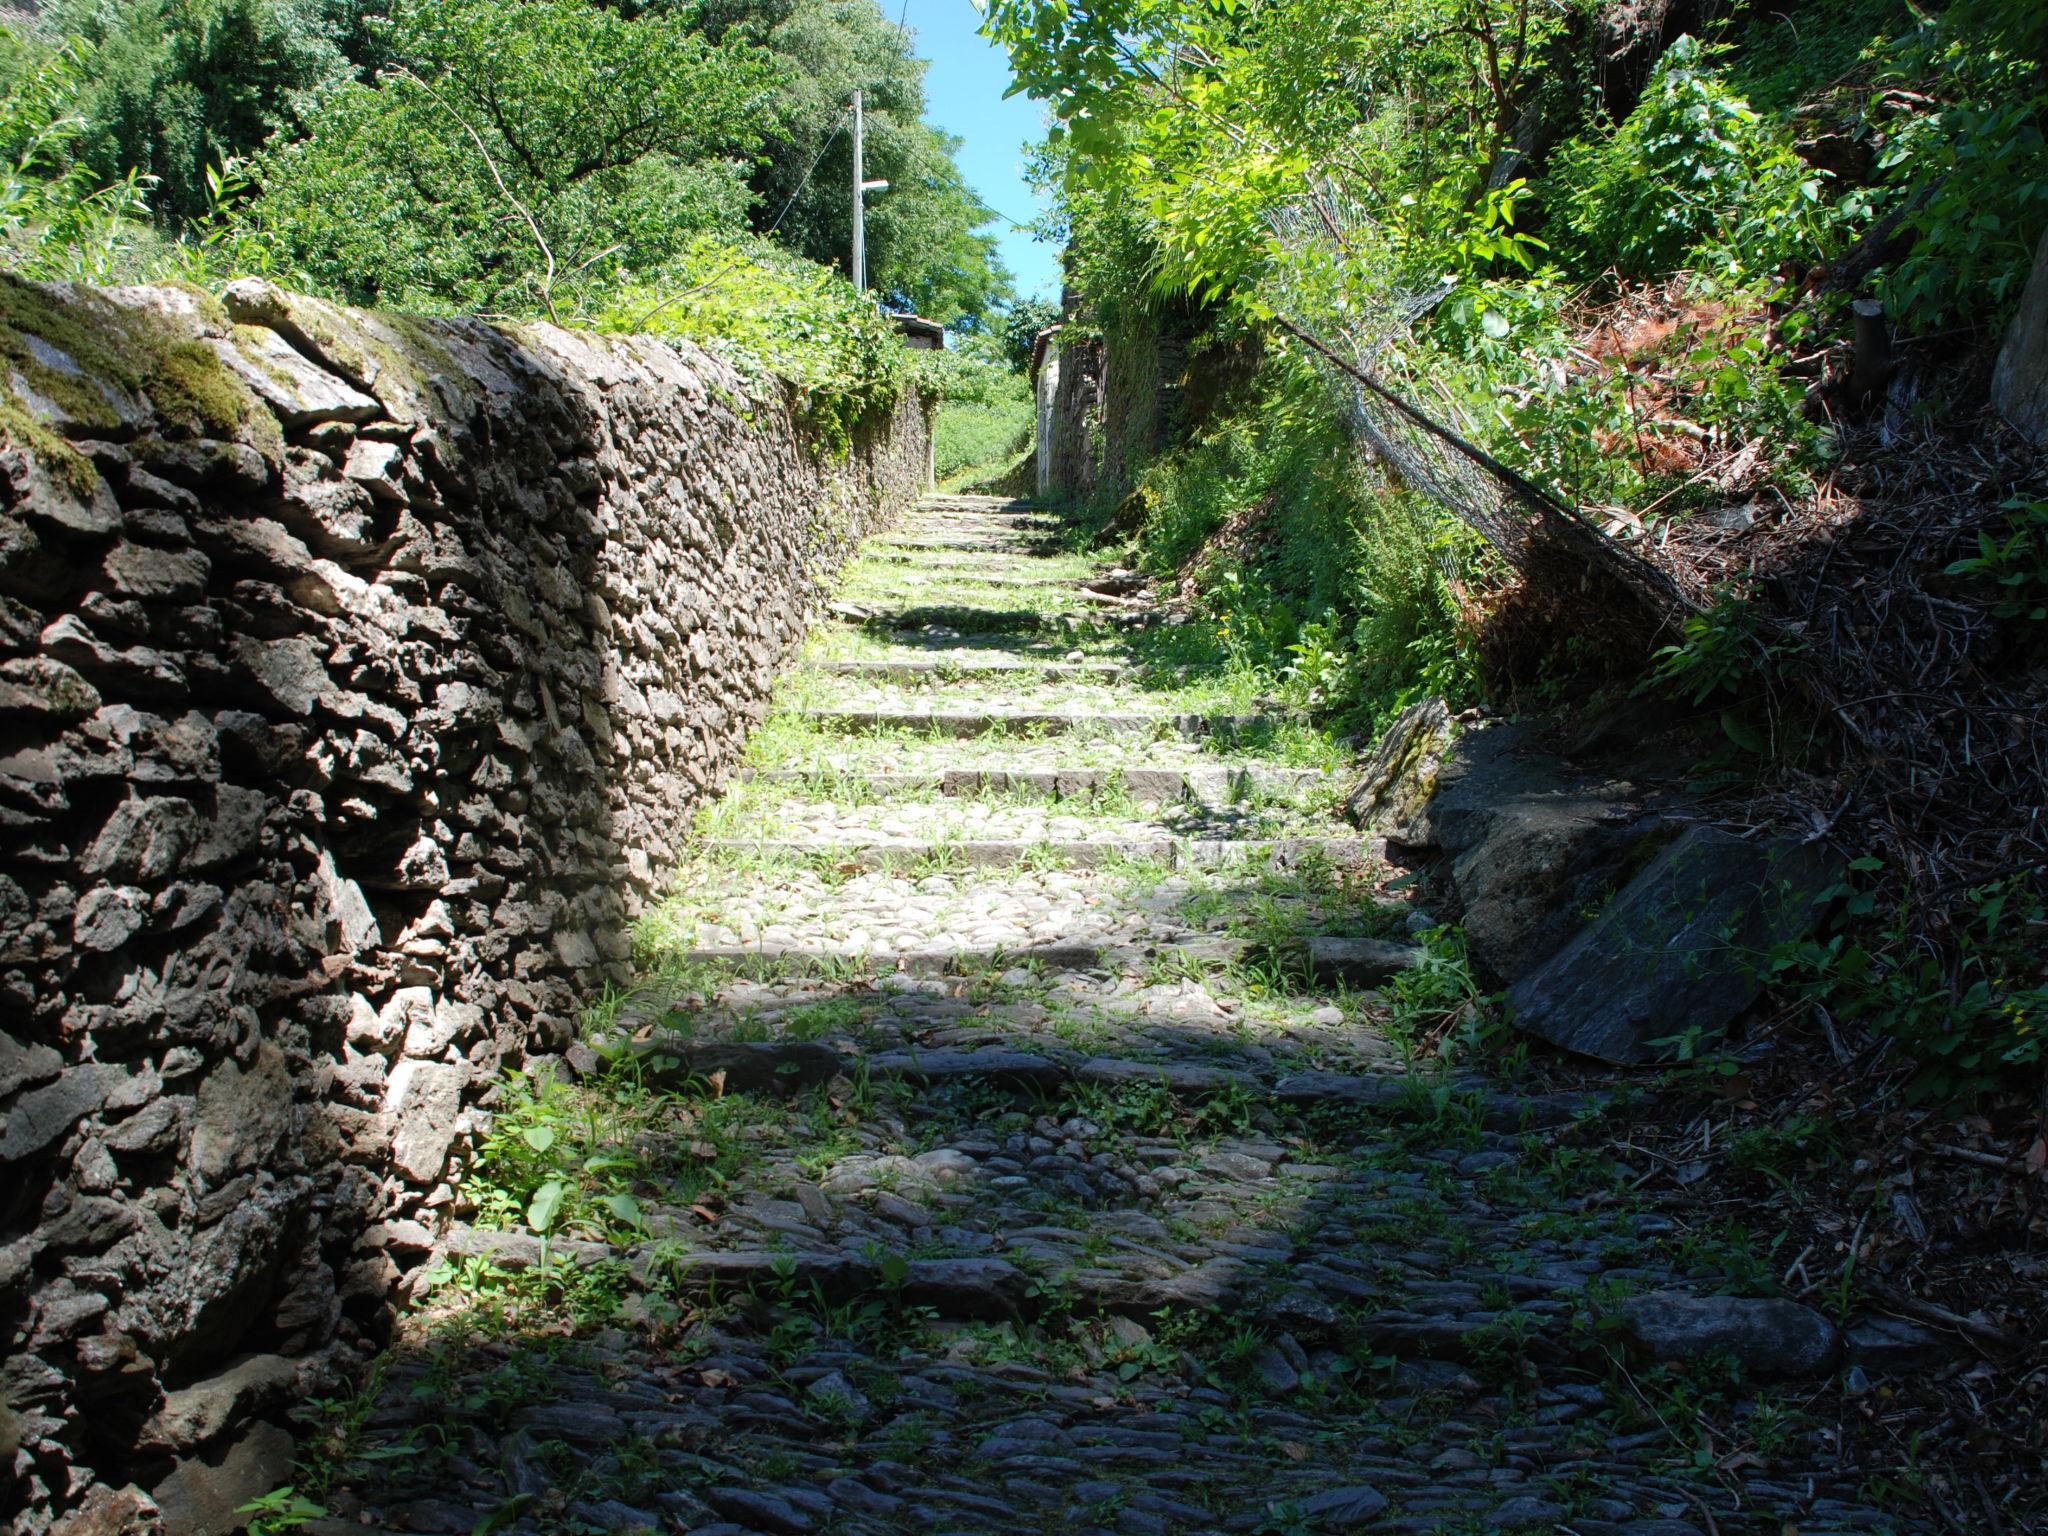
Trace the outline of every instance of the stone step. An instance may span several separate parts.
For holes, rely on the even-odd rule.
[[[1089,592],[1087,581],[1064,576],[1022,576],[1006,574],[981,574],[965,565],[936,569],[909,566],[871,574],[872,579],[907,588],[953,583],[1005,590],[1070,590],[1081,596],[1114,594],[1094,594]]]
[[[781,859],[819,859],[866,870],[902,868],[922,864],[943,864],[969,868],[996,868],[1047,860],[1071,868],[1092,869],[1123,862],[1151,862],[1181,869],[1256,868],[1287,870],[1312,862],[1360,866],[1384,853],[1384,841],[1349,838],[1191,839],[1151,838],[956,840],[882,840],[864,843],[818,840],[723,838],[706,840],[701,846],[710,853],[755,855]]]
[[[1048,800],[1085,799],[1106,791],[1122,791],[1135,800],[1228,805],[1253,794],[1271,797],[1297,795],[1331,779],[1323,770],[1254,766],[1222,766],[1211,768],[1154,768],[1016,770],[973,768],[946,769],[939,772],[846,774],[832,769],[745,771],[746,780],[814,789],[827,793],[853,779],[855,788],[883,796],[906,796],[929,793],[962,798],[989,796],[1041,797]]]
[[[885,730],[911,731],[963,739],[998,734],[1070,735],[1148,740],[1170,736],[1192,741],[1240,738],[1274,730],[1285,722],[1285,717],[1270,715],[1180,714],[1095,714],[1060,712],[963,712],[854,710],[803,710],[795,713],[813,726],[842,732]]]
[[[1116,609],[1090,609],[1080,613],[1058,614],[1029,609],[1001,609],[962,605],[932,604],[885,608],[867,604],[833,603],[828,610],[832,619],[883,634],[932,628],[943,629],[955,635],[994,634],[1029,634],[1065,630],[1110,629],[1125,631],[1149,629],[1165,621],[1163,614],[1153,611],[1135,613]]]
[[[877,549],[902,549],[906,551],[938,551],[946,549],[991,555],[1015,555],[1021,559],[1067,553],[1057,542],[1046,539],[1024,539],[1013,535],[986,535],[982,537],[966,537],[962,535],[887,535],[868,541],[868,552]]]
[[[964,660],[907,658],[886,660],[839,660],[814,663],[814,670],[831,675],[866,678],[881,682],[917,682],[937,679],[1022,677],[1035,681],[1080,681],[1112,684],[1140,673],[1140,667],[1118,662],[1034,662],[980,658]]]
[[[777,977],[834,976],[849,972],[933,976],[983,973],[994,968],[1035,965],[1050,971],[1089,971],[1102,964],[1104,948],[1092,943],[1062,943],[893,949],[767,941],[743,945],[706,945],[674,949],[665,955],[679,965],[730,968],[742,974],[767,974]]]

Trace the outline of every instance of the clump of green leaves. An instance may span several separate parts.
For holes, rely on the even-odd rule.
[[[1607,138],[1575,141],[1558,156],[1553,203],[1562,213],[1582,265],[1595,270],[1612,264],[1630,276],[1652,276],[1701,262],[1736,281],[1769,271],[1790,254],[1813,255],[1825,249],[1830,234],[1825,179],[1798,158],[1788,134],[1730,88],[1714,66],[1714,51],[1687,35],[1665,50],[1642,98],[1626,121]]]
[[[1780,947],[1770,957],[1770,974],[1843,1020],[1860,1022],[1900,1043],[1917,1064],[1910,1090],[1915,1097],[1943,1102],[1967,1100],[2037,1073],[2048,1056],[2048,969],[2044,969],[2039,937],[2048,916],[2038,875],[2031,872],[1978,886],[1965,893],[1942,946],[1928,942],[1903,906],[1881,915],[1874,891],[1846,883],[1825,895],[1840,902],[1833,931]],[[1855,876],[1869,877],[1882,868],[1876,859],[1861,859],[1850,866]]]
[[[149,177],[134,169],[105,181],[78,156],[87,124],[77,109],[93,55],[83,44],[44,48],[0,25],[0,265],[28,278],[112,281],[125,252],[143,235]]]
[[[714,45],[666,11],[632,18],[574,0],[405,0],[377,30],[390,62],[370,80],[327,92],[305,138],[275,142],[252,162],[262,195],[232,212],[250,254],[293,282],[355,302],[440,310],[562,313],[613,287],[621,272],[650,273],[677,255],[699,232],[735,224],[744,205],[740,161],[759,145],[779,68],[769,57],[744,44]]]
[[[1959,558],[1944,569],[1947,575],[1973,578],[1989,583],[1999,592],[1992,611],[2000,619],[2018,619],[2032,625],[2048,620],[2048,502],[2016,498],[2005,503],[2006,525],[2002,531],[1979,530],[1976,554]]]

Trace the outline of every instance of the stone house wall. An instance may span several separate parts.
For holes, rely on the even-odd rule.
[[[696,808],[722,780],[839,558],[924,489],[931,423],[915,396],[870,416],[843,457],[812,441],[787,394],[688,344],[347,311],[244,281],[221,303],[182,288],[97,290],[0,279],[0,1026],[0,1451],[13,1470],[0,1511],[19,1531],[113,1529],[153,1491],[175,1530],[209,1466],[265,1452],[259,1415],[328,1381],[375,1346],[403,1277],[420,1262],[502,1072],[564,1048],[594,991],[628,973],[631,919],[663,887]]]

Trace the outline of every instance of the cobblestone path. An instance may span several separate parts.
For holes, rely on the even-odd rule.
[[[1827,1400],[1845,1341],[1817,1312],[1755,1297],[1767,1278],[1753,1251],[1640,1201],[1605,1149],[1606,1097],[1517,1093],[1411,1062],[1413,1041],[1468,1003],[1463,971],[1376,856],[1337,817],[1339,754],[1309,726],[1242,688],[1203,646],[1061,543],[1058,523],[1016,505],[949,497],[868,546],[753,745],[750,771],[705,819],[697,861],[637,937],[648,986],[597,1009],[580,1079],[508,1085],[426,1304],[360,1399],[326,1406],[309,1475],[337,1530],[1070,1535],[1525,1531],[1650,1536],[1920,1529],[1842,1462]],[[1878,1370],[1887,1338],[1866,1329],[1849,1341]]]

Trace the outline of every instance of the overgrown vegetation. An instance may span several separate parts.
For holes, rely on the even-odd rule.
[[[1930,1062],[1971,1065],[1928,1078],[1964,1094],[2039,1073],[1992,1025],[1942,1026],[1902,999],[1925,985],[1959,998],[1983,980],[1988,1021],[2039,987],[2039,965],[1976,962],[1974,890],[2006,888],[2022,907],[2041,892],[2038,845],[2009,846],[2040,794],[2026,722],[2038,709],[2038,487],[2021,457],[1964,473],[1987,368],[2048,215],[2048,13],[2018,0],[1719,7],[1667,38],[1627,7],[1500,0],[1212,5],[1195,0],[995,1],[988,26],[1055,120],[1039,168],[1058,200],[1077,335],[1185,342],[1191,357],[1176,435],[1125,484],[1099,487],[1111,536],[1230,632],[1233,659],[1367,732],[1412,697],[1541,706],[1634,687],[1699,712],[1721,782],[1794,799],[1853,759],[1855,790],[1808,815],[1860,817],[1906,915],[1846,942],[1884,982],[1852,1012]],[[1275,319],[1312,312],[1385,385],[1572,508],[1683,591],[1697,616],[1666,628],[1575,571],[1534,566],[1443,482],[1358,440],[1349,377]],[[1958,486],[1891,488],[1880,463],[1909,425],[1923,453],[1952,433]],[[1968,605],[1952,650],[1929,672],[1922,593]],[[1828,556],[1855,514],[1893,544],[1874,568]],[[1851,301],[1875,301],[1897,353],[1853,347]],[[1814,633],[1820,612],[1875,602],[1870,627]],[[1936,807],[1904,823],[1877,810],[1910,793]],[[1930,526],[1927,495],[1952,508]]]
[[[833,272],[847,259],[848,103],[855,87],[867,91],[866,172],[892,186],[868,219],[868,272],[882,301],[980,333],[1000,317],[1010,285],[944,135],[923,121],[923,64],[876,4],[807,0],[608,6],[585,0],[151,0],[139,5],[67,0],[0,25],[0,234],[8,267],[26,276],[217,281],[249,272],[344,301],[422,312],[531,317],[691,336],[790,379],[832,439],[881,396],[944,382],[912,363],[883,318]]]

